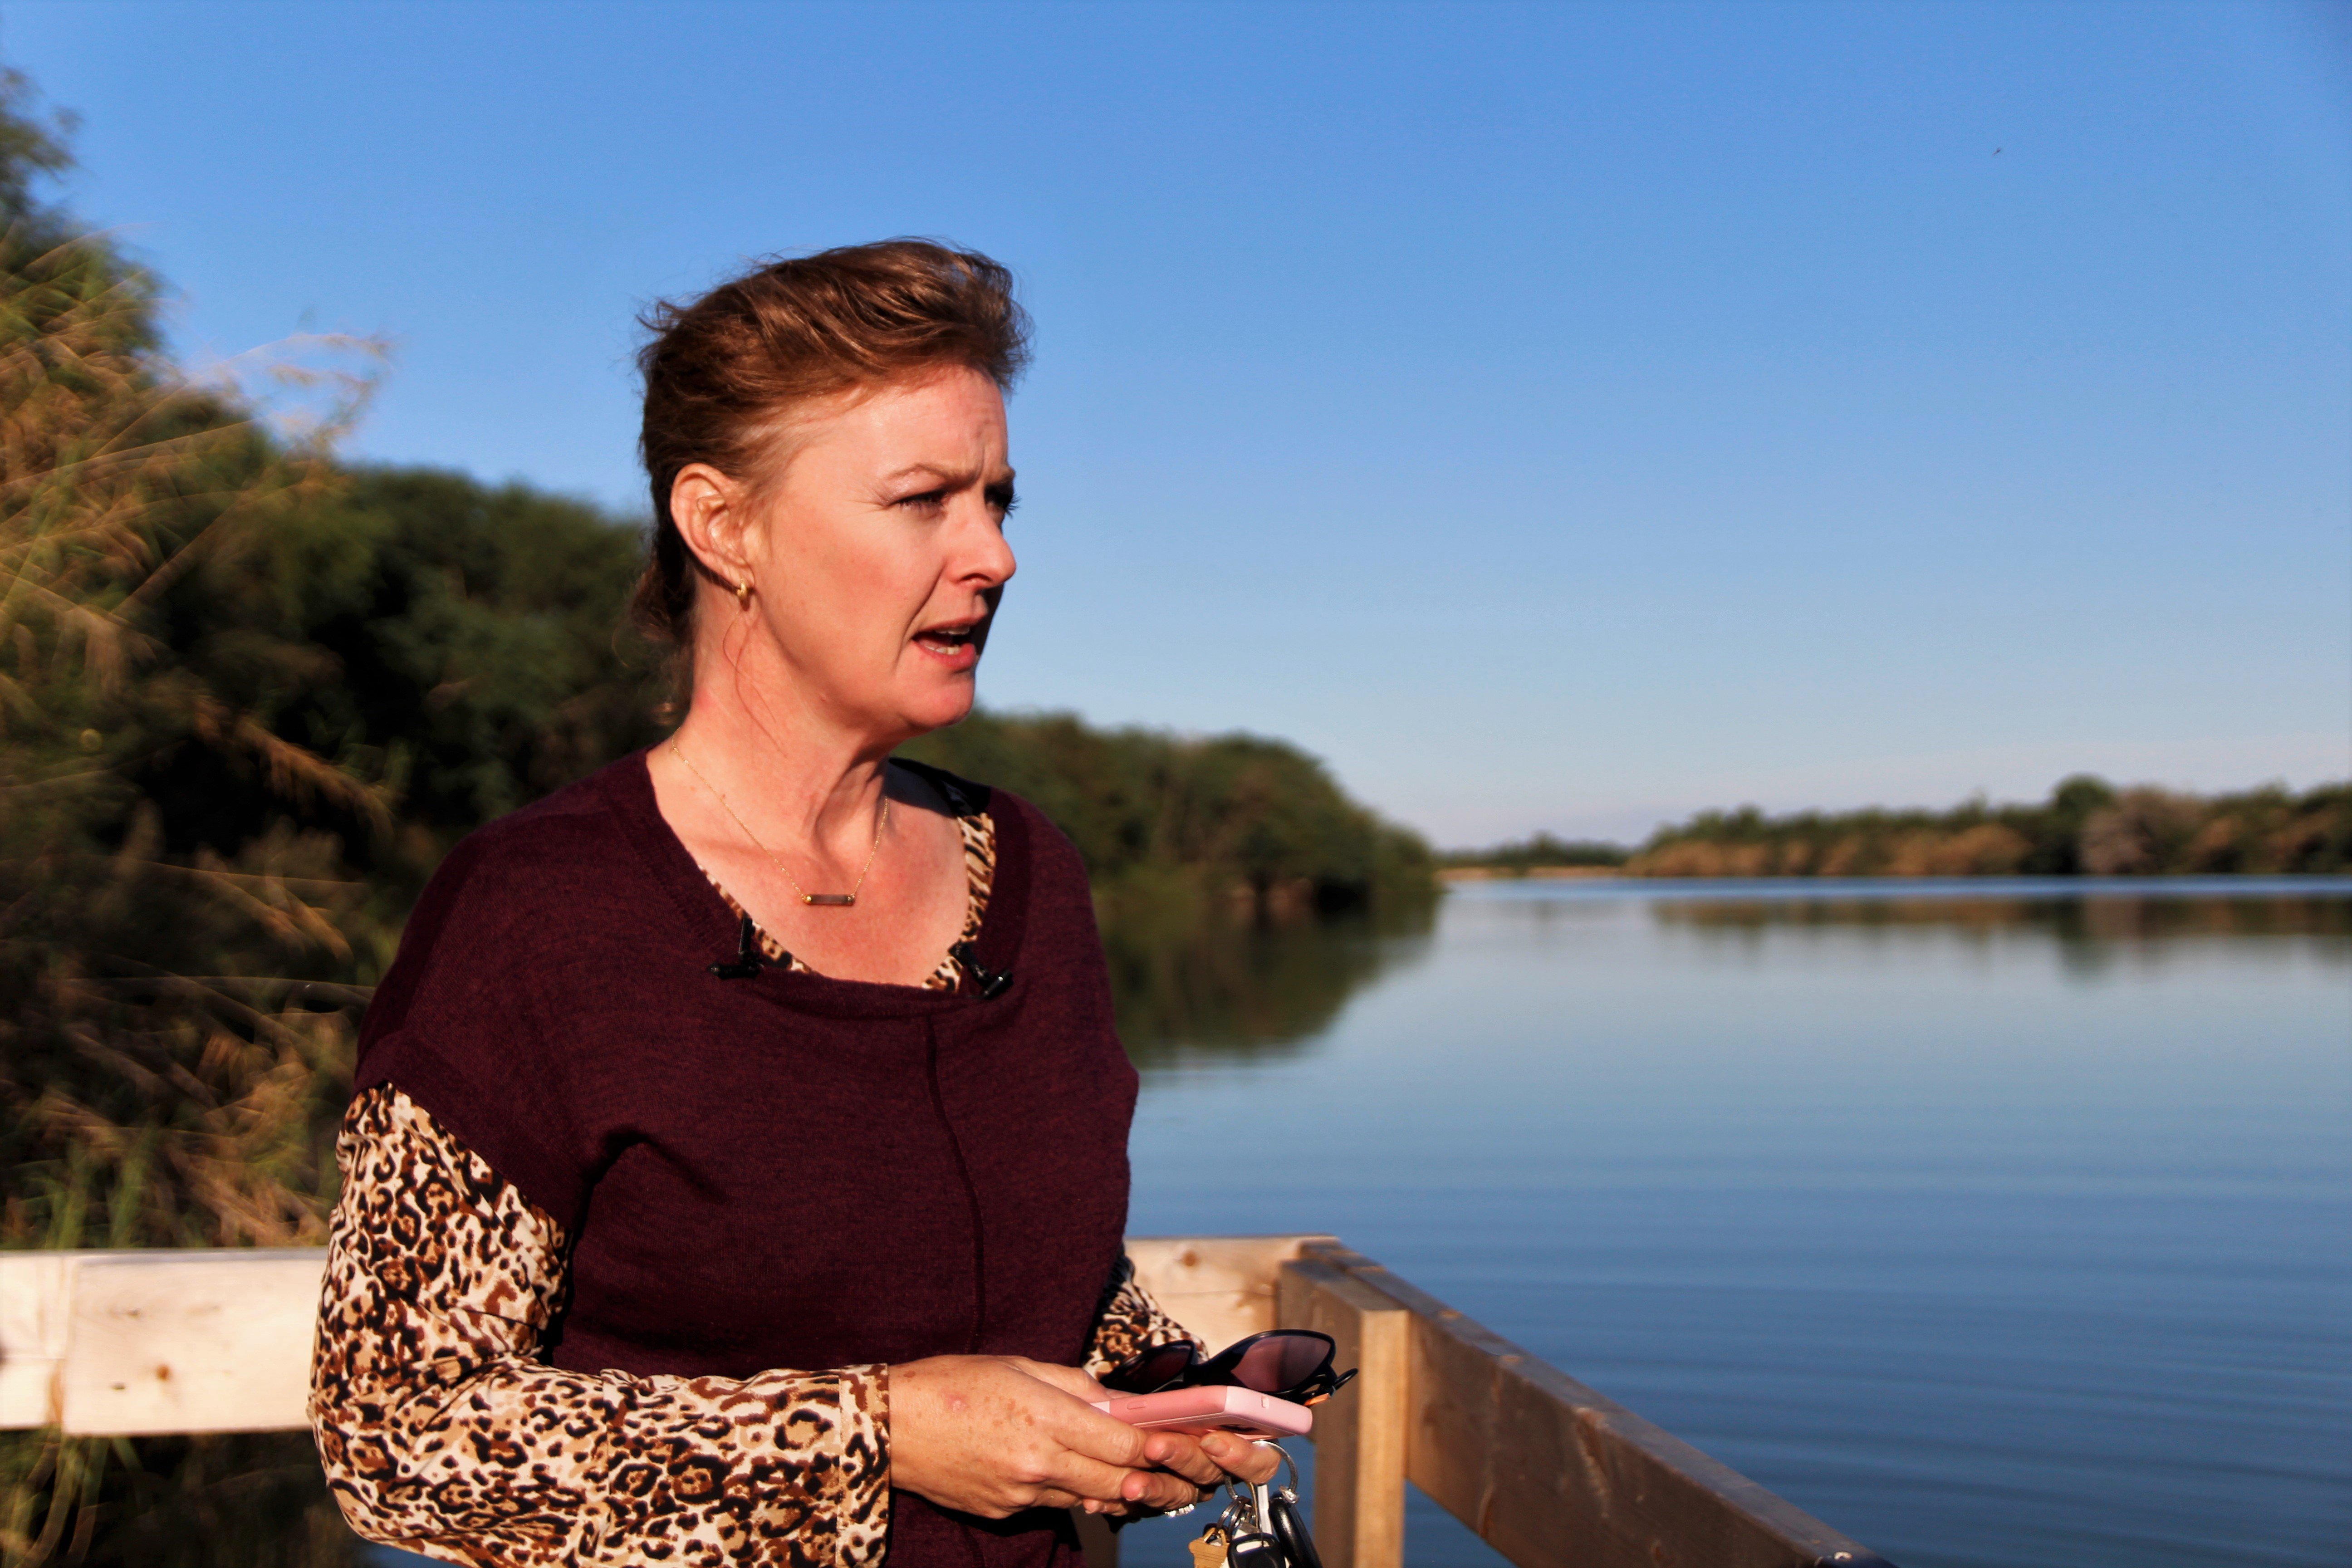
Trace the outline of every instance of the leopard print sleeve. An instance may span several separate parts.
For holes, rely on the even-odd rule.
[[[877,1364],[820,1372],[773,1371],[743,1380],[573,1373],[545,1364],[537,1352],[565,1289],[570,1239],[561,1226],[390,1083],[356,1097],[338,1141],[343,1184],[333,1223],[313,1365],[310,1414],[330,1485],[352,1526],[362,1537],[453,1563],[490,1565],[676,1563],[854,1568],[880,1559],[887,1529],[887,1369]]]
[[[1140,1351],[1161,1344],[1198,1339],[1178,1322],[1135,1277],[1131,1261],[1123,1256],[1106,1288],[1102,1305],[1098,1308],[1083,1368],[1088,1374],[1098,1378]]]

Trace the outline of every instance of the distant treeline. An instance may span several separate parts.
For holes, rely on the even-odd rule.
[[[1753,806],[1702,813],[1682,824],[1663,826],[1636,850],[1599,844],[1565,844],[1546,836],[1486,850],[1449,853],[1444,863],[1523,875],[1546,869],[1616,866],[1624,875],[1685,878],[1759,877],[2114,876],[2317,873],[2352,871],[2352,784],[2330,784],[2299,794],[2279,786],[2206,797],[2145,786],[2119,788],[2094,776],[2078,775],[2063,781],[2041,804],[1994,805],[1978,800],[1947,811],[1879,809],[1769,816]]]
[[[1536,871],[1559,870],[1601,871],[1622,868],[1634,851],[1623,846],[1597,840],[1563,840],[1547,832],[1482,849],[1458,849],[1444,852],[1440,858],[1441,867],[1447,869],[1478,869],[1508,876],[1523,876]]]
[[[1349,799],[1319,762],[1286,742],[1243,734],[1194,738],[1140,729],[1099,730],[1066,714],[1006,716],[983,712],[907,747],[908,754],[1025,795],[1071,836],[1090,867],[1099,895],[1115,908],[1179,895],[1216,899],[1265,914],[1339,911],[1427,900],[1434,892],[1435,858],[1424,840]]]

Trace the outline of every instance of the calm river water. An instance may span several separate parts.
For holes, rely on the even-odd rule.
[[[1137,1234],[1328,1231],[1909,1568],[1967,1565],[2341,1564],[2352,1560],[2352,881],[2213,884],[1469,884],[1447,897],[1431,931],[1401,937],[1276,934],[1202,963],[1203,1005],[1145,1009],[1127,1024],[1147,1077],[1135,1139]],[[1501,1561],[1416,1496],[1408,1556],[1420,1568]],[[1183,1562],[1169,1524],[1129,1532],[1129,1563]]]

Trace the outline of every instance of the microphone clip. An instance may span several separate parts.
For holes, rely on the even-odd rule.
[[[982,999],[992,1000],[1003,994],[1012,984],[1013,976],[1010,970],[991,971],[980,964],[975,945],[969,942],[960,942],[950,948],[950,955],[956,959],[971,977]]]
[[[709,964],[709,972],[721,981],[756,978],[763,966],[789,967],[789,954],[782,960],[770,959],[759,949],[754,921],[748,913],[741,917],[739,928],[739,947],[736,958]]]

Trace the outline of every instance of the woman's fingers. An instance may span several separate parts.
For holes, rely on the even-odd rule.
[[[1199,1501],[1207,1490],[1176,1475],[1154,1471],[1129,1472],[1122,1486],[1123,1495],[1136,1509],[1164,1511]]]
[[[1001,1518],[1027,1506],[1066,1506],[1084,1499],[1124,1509],[1123,1484],[1129,1473],[1145,1465],[1143,1434],[1089,1407],[1074,1394],[1092,1385],[1080,1373],[1061,1379],[1036,1375],[1044,1364],[993,1357],[941,1357],[896,1364],[891,1371],[892,1482],[946,1507]]]
[[[1024,1363],[1021,1367],[1043,1383],[1072,1394],[1070,1403],[1058,1405],[1058,1419],[1048,1422],[1047,1431],[1062,1448],[1061,1460],[1045,1484],[1103,1502],[1103,1512],[1165,1510],[1198,1501],[1205,1489],[1223,1481],[1224,1472],[1188,1435],[1142,1431],[1076,1402],[1085,1393],[1102,1391],[1080,1372]]]
[[[1100,1461],[1076,1450],[1066,1448],[1053,1474],[1044,1479],[1043,1489],[1075,1493],[1077,1497],[1109,1503],[1138,1500],[1140,1495],[1135,1489],[1138,1481],[1182,1488],[1188,1495],[1193,1489],[1181,1479]]]
[[[1144,1458],[1150,1464],[1177,1474],[1199,1487],[1212,1488],[1223,1483],[1225,1473],[1223,1468],[1204,1452],[1200,1441],[1189,1435],[1176,1432],[1159,1432],[1149,1435],[1144,1447]]]
[[[1183,1507],[1232,1477],[1254,1483],[1269,1480],[1279,1468],[1279,1455],[1233,1435],[1145,1432],[1090,1407],[1109,1394],[1081,1371],[1019,1358],[944,1357],[898,1364],[892,1370],[893,1482],[946,1506],[1000,1518],[1029,1506],[1082,1507],[1112,1516]]]
[[[1260,1484],[1270,1480],[1281,1467],[1281,1457],[1276,1449],[1228,1433],[1218,1432],[1206,1435],[1200,1444],[1204,1455],[1226,1472],[1252,1484]]]

